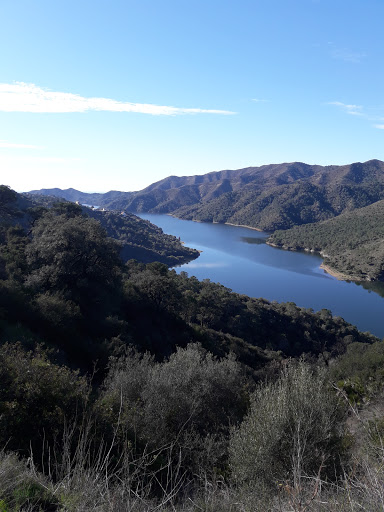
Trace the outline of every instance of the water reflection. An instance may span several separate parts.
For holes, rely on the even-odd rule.
[[[373,292],[379,295],[384,298],[384,283],[382,282],[376,282],[362,281],[360,282],[356,282],[357,286],[361,286],[369,292]]]
[[[241,239],[245,243],[258,245],[265,244],[267,237],[263,238],[259,237],[258,238],[252,237],[244,237],[245,236],[241,237]]]

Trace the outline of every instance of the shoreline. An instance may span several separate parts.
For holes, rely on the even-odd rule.
[[[350,281],[357,282],[362,280],[355,276],[349,275],[335,269],[327,264],[326,265],[323,260],[319,267],[321,269],[326,273],[340,281]],[[316,253],[323,258],[327,256],[324,253],[304,248],[301,248],[297,250],[294,250],[287,247],[277,245],[271,242],[267,241],[266,244],[279,249],[288,250],[294,252],[301,252],[301,251],[305,252]]]
[[[171,213],[168,213],[164,214],[175,218],[176,218],[180,220],[190,220],[193,222],[211,224],[222,224],[237,227],[241,227],[253,230],[264,233],[269,233],[259,228],[254,227],[246,225],[230,223],[228,222],[221,223],[223,222],[218,222],[214,221],[210,222],[203,221],[196,219],[185,219],[178,217],[175,215]]]
[[[261,232],[266,233],[266,232],[258,228],[245,225],[242,225],[226,222],[223,224],[237,227],[241,227],[250,229],[255,230],[259,232]]]
[[[347,281],[354,281],[357,280],[353,278],[353,276],[348,275],[334,269],[328,265],[324,264],[324,262],[320,265],[319,269],[320,267],[326,273],[334,277],[338,280]]]

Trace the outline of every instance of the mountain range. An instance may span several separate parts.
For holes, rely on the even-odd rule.
[[[88,194],[74,190],[46,189],[30,191],[33,194],[55,195],[70,200],[100,206],[112,210],[122,210],[130,212],[169,213],[181,218],[201,221],[240,224],[272,232],[278,229],[287,229],[293,226],[321,221],[334,217],[344,212],[367,206],[384,198],[384,162],[377,160],[371,160],[364,163],[359,162],[340,166],[332,165],[328,166],[310,165],[299,162],[266,165],[235,170],[224,170],[201,175],[183,177],[171,176],[155,183],[138,192],[127,192],[111,191],[104,194]]]
[[[111,191],[105,194],[87,194],[71,189],[66,190],[52,189],[31,192],[42,194],[53,194],[71,200],[97,204],[109,210],[133,212],[168,213],[180,218],[205,222],[227,223],[252,227],[272,233],[267,243],[292,250],[309,250],[322,253],[327,270],[341,278],[362,281],[384,281],[384,233],[382,227],[384,220],[384,162],[377,160],[340,166],[332,165],[328,166],[310,165],[299,162],[267,165],[236,170],[224,170],[199,176],[181,177],[171,176],[153,184],[139,192],[125,192]]]

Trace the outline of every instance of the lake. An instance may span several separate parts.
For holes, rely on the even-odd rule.
[[[167,215],[145,214],[138,215],[162,228],[164,232],[179,237],[188,246],[202,251],[198,259],[176,268],[176,272],[185,271],[201,280],[206,278],[222,284],[236,292],[254,297],[262,297],[272,301],[285,302],[293,301],[300,307],[312,308],[316,311],[323,308],[331,310],[333,315],[342,317],[349,322],[355,325],[362,331],[369,331],[380,338],[384,338],[384,299],[380,294],[384,294],[384,286],[380,283],[367,283],[363,285],[350,282],[339,281],[319,268],[323,260],[320,256],[308,253],[287,251],[269,246],[265,242],[267,234],[248,228],[219,224],[201,223],[178,219]]]

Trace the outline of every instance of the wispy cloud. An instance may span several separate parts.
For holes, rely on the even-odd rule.
[[[36,86],[38,85],[19,82],[11,84],[4,83],[0,84],[0,111],[7,112],[55,113],[76,113],[91,111],[131,112],[155,115],[161,115],[170,116],[186,114],[219,114],[223,115],[234,114],[234,112],[223,110],[211,110],[196,108],[182,108],[170,106],[137,103],[123,102],[107,98],[94,97],[89,98],[70,93],[53,91]]]
[[[27,144],[13,143],[4,140],[0,140],[0,148],[20,149],[42,149],[42,147],[34,145]]]
[[[252,101],[258,103],[266,103],[270,101],[271,100],[263,99],[253,98]]]
[[[332,101],[334,102],[329,102],[326,104],[336,106],[340,108],[345,112],[351,115],[364,116],[363,109],[362,105],[347,104],[337,101]]]
[[[372,126],[379,129],[384,129],[384,124],[381,123],[384,119],[382,116],[383,107],[375,107],[365,108],[361,105],[349,104],[337,101],[332,101],[325,104],[335,106],[342,110],[347,114],[357,116],[368,121],[377,123]]]
[[[331,54],[332,58],[339,60],[343,60],[344,62],[355,63],[359,63],[368,55],[364,52],[357,51],[353,51],[347,48],[334,48],[331,50]]]
[[[327,45],[328,47],[329,54],[333,59],[340,60],[344,61],[344,62],[356,64],[360,62],[367,57],[367,54],[363,51],[352,50],[351,48],[347,47],[342,47],[332,41],[328,41]]]

